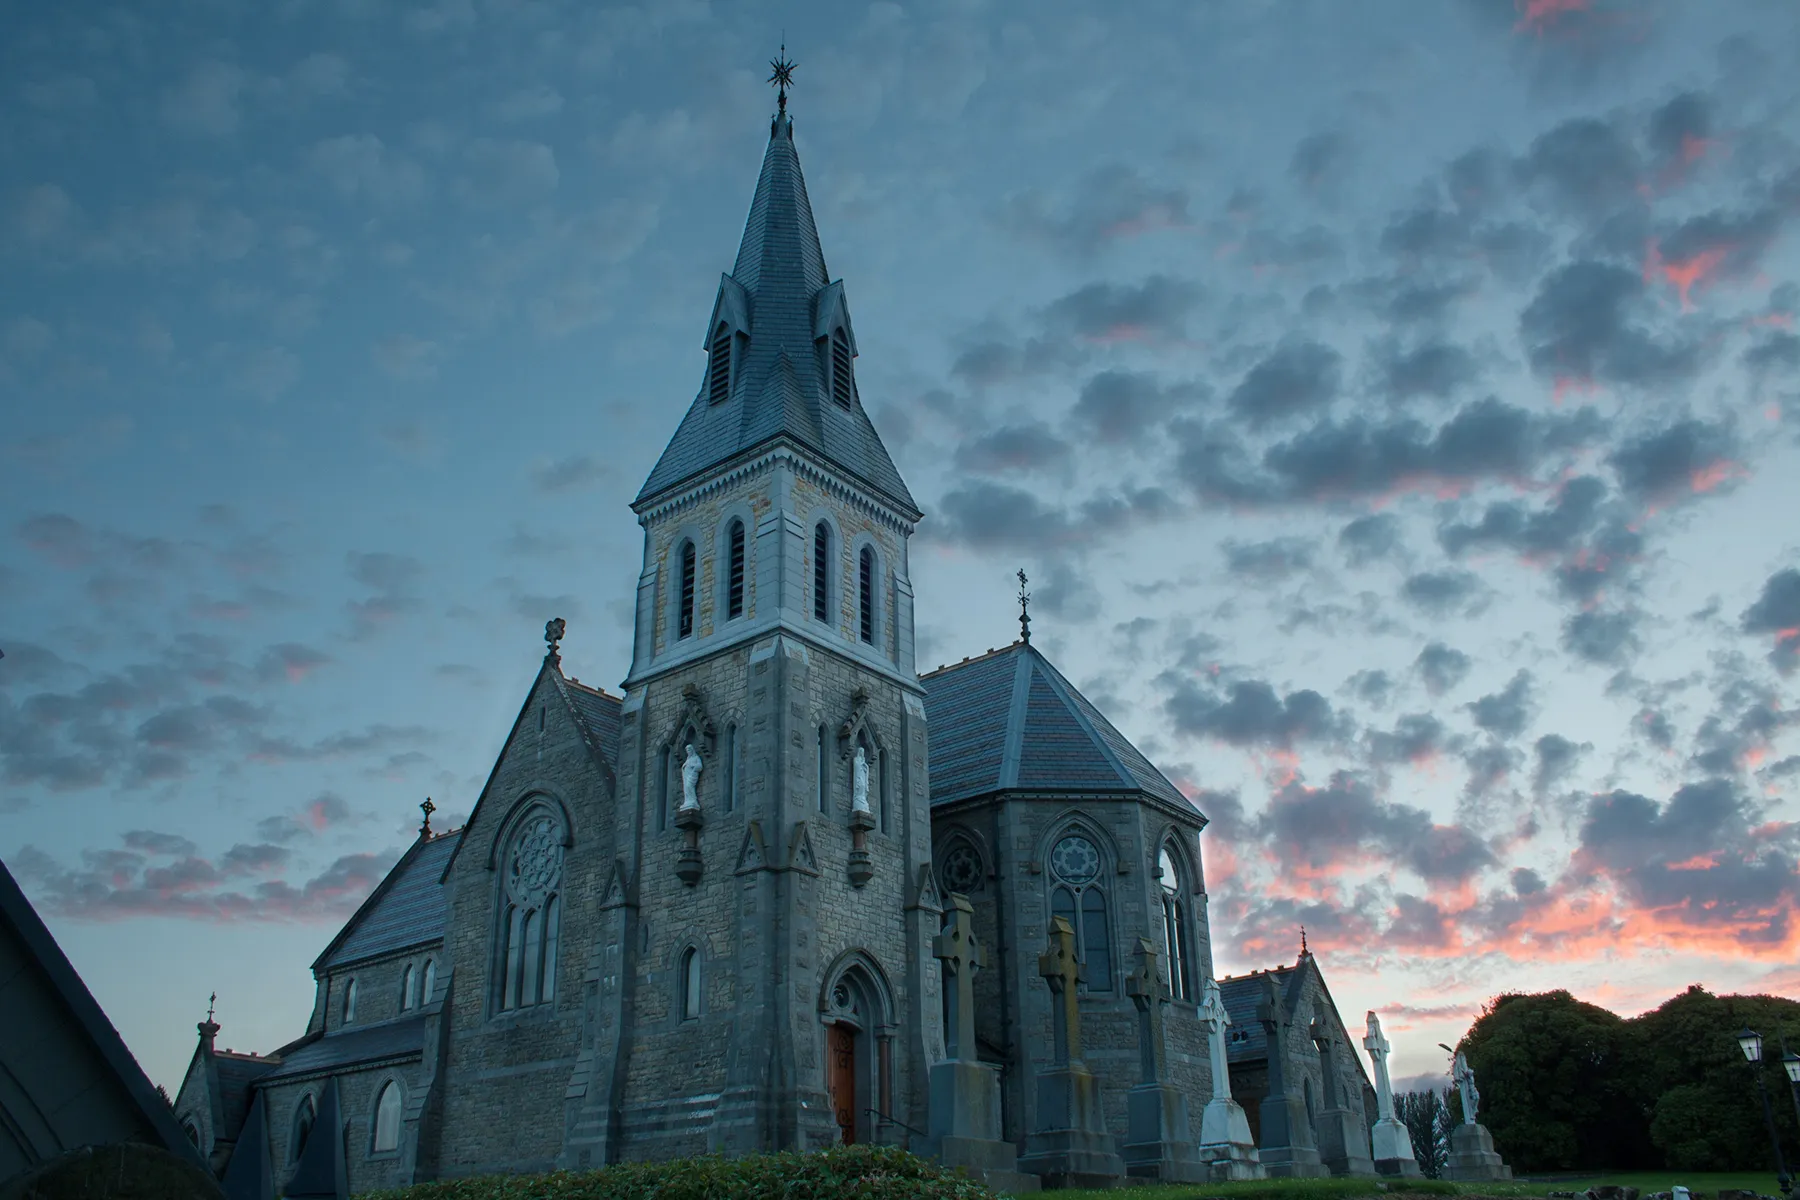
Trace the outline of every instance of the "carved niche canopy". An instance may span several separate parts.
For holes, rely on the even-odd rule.
[[[702,741],[700,748],[704,756],[710,757],[715,745],[716,737],[715,723],[706,708],[704,691],[697,684],[689,683],[682,688],[682,710],[670,743],[675,744],[682,740],[685,730],[691,728]]]

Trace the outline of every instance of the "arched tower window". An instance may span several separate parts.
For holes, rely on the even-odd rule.
[[[400,989],[400,1007],[402,1011],[411,1010],[416,1004],[416,977],[412,966],[409,964],[403,967]]]
[[[813,594],[813,615],[817,621],[830,621],[830,576],[831,530],[828,524],[821,520],[816,526],[814,535]]]
[[[679,964],[678,977],[680,1016],[683,1021],[697,1019],[700,1014],[702,977],[697,948],[689,947],[682,953]]]
[[[708,390],[709,402],[715,404],[727,398],[730,388],[732,336],[729,326],[721,322],[712,340],[710,351]]]
[[[696,549],[692,540],[684,540],[679,553],[679,594],[678,639],[692,636],[695,627],[696,567]]]
[[[1070,832],[1056,842],[1049,856],[1054,882],[1051,907],[1053,915],[1067,918],[1075,932],[1079,959],[1086,967],[1086,986],[1091,991],[1110,991],[1113,987],[1113,969],[1107,901],[1102,883],[1102,856],[1095,843],[1082,833]]]
[[[833,330],[831,338],[832,381],[832,397],[841,407],[850,408],[852,400],[851,356],[849,341],[844,330],[840,327]]]
[[[396,1151],[399,1146],[402,1109],[402,1097],[398,1082],[390,1079],[382,1088],[376,1101],[372,1149],[376,1153]]]
[[[497,1000],[502,1011],[523,1009],[554,1001],[560,918],[560,883],[564,857],[563,832],[557,819],[547,809],[537,808],[525,817],[511,836],[503,859],[502,904],[499,926],[501,942],[494,960],[501,966]]]
[[[877,774],[879,793],[877,803],[880,832],[887,833],[889,829],[889,782],[888,755],[883,751],[877,751]]]
[[[731,523],[728,536],[728,549],[729,567],[727,595],[728,620],[743,616],[745,601],[746,534],[742,519],[734,519]]]
[[[872,644],[875,639],[875,586],[876,564],[875,555],[872,547],[864,546],[859,554],[859,637],[862,642]]]
[[[723,772],[721,786],[724,810],[729,813],[737,808],[737,780],[739,749],[739,730],[735,724],[727,724],[724,739],[722,768]]]
[[[818,811],[823,813],[828,811],[829,790],[829,731],[827,726],[822,725],[818,727],[817,740],[817,803]]]
[[[1173,997],[1184,1001],[1192,998],[1186,950],[1188,940],[1187,891],[1177,858],[1171,846],[1165,843],[1159,855],[1160,884],[1164,921],[1164,951],[1169,973],[1169,984]]]
[[[346,983],[342,1011],[342,1024],[349,1024],[355,1021],[357,1004],[357,980],[352,976]]]
[[[316,1110],[312,1096],[308,1094],[303,1096],[296,1110],[289,1157],[290,1161],[297,1163],[305,1149],[316,1120]]]

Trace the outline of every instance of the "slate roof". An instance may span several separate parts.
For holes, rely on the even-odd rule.
[[[362,1063],[422,1052],[426,1015],[422,1014],[366,1026],[357,1026],[328,1033],[291,1052],[275,1069],[262,1077],[260,1083],[265,1086],[295,1076],[348,1067]]]
[[[571,704],[587,733],[616,774],[622,724],[622,699],[563,676]]]
[[[221,1112],[220,1116],[222,1136],[234,1137],[244,1122],[254,1094],[253,1084],[281,1064],[278,1059],[215,1051],[213,1055],[213,1066],[217,1079]]]
[[[934,806],[998,791],[1138,791],[1189,808],[1192,803],[1033,646],[1017,642],[1010,647],[942,668],[922,677],[931,736],[930,784]]]
[[[847,409],[828,398],[828,382],[815,347],[815,318],[820,301],[835,304],[839,283],[824,297],[830,282],[793,140],[792,122],[784,113],[774,122],[737,258],[730,276],[721,281],[721,307],[741,289],[747,302],[748,338],[739,350],[730,395],[718,404],[710,403],[705,382],[634,502],[634,506],[760,446],[785,438],[812,451],[917,517],[917,506],[856,396]],[[702,347],[709,346],[713,330],[708,324]]]
[[[1231,1021],[1227,1044],[1229,1062],[1259,1061],[1267,1058],[1268,1048],[1267,1035],[1257,1017],[1258,1006],[1265,995],[1265,978],[1273,974],[1283,991],[1283,999],[1289,999],[1289,989],[1294,973],[1293,967],[1282,967],[1267,971],[1260,971],[1245,975],[1221,978],[1219,982],[1221,997]],[[1249,1036],[1244,1041],[1237,1038],[1238,1031],[1247,1031]]]
[[[314,964],[314,969],[328,969],[443,938],[445,903],[440,877],[461,836],[460,829],[414,843]]]

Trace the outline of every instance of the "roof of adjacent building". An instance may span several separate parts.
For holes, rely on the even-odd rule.
[[[260,1083],[265,1085],[297,1076],[338,1069],[422,1052],[426,1014],[419,1014],[375,1024],[359,1025],[327,1033],[290,1052],[274,1070],[262,1076]]]
[[[279,1058],[214,1051],[213,1066],[216,1073],[219,1092],[220,1137],[235,1137],[246,1118],[254,1093],[253,1084],[281,1064]]]
[[[1141,792],[1189,808],[1192,803],[1033,646],[1022,641],[922,676],[931,735],[930,790],[933,805],[1001,791]]]
[[[563,681],[566,685],[571,706],[582,725],[585,734],[616,774],[622,723],[622,698],[588,686],[564,676]]]
[[[856,395],[847,408],[830,399],[829,379],[815,345],[817,307],[830,282],[794,143],[792,122],[784,113],[775,119],[734,268],[721,283],[721,299],[743,293],[748,324],[727,399],[713,404],[704,383],[634,502],[639,504],[757,448],[785,438],[823,458],[917,518],[918,508]],[[713,328],[706,329],[703,347],[710,344]]]
[[[415,842],[313,964],[315,970],[332,968],[442,939],[445,922],[445,900],[440,878],[445,865],[462,837],[460,829]]]
[[[1298,981],[1293,966],[1284,966],[1269,970],[1218,979],[1222,999],[1229,1016],[1231,1032],[1227,1039],[1228,1060],[1232,1062],[1261,1060],[1267,1057],[1268,1047],[1267,1034],[1258,1019],[1258,1008],[1266,992],[1265,978],[1274,976],[1285,1000],[1292,1004],[1292,987]]]

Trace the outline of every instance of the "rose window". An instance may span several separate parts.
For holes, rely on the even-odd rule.
[[[1060,879],[1078,887],[1094,880],[1100,871],[1100,854],[1091,841],[1080,835],[1069,835],[1060,840],[1051,851],[1050,862],[1053,870]]]
[[[553,887],[558,880],[563,859],[563,847],[554,822],[546,815],[533,820],[516,842],[509,862],[509,888],[515,899],[528,906],[542,899]]]
[[[946,854],[942,862],[941,873],[945,889],[950,892],[967,894],[980,888],[982,877],[980,857],[974,848],[965,843],[960,843],[951,848]]]

